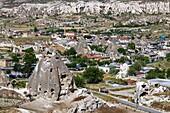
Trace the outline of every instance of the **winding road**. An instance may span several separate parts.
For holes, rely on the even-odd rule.
[[[140,110],[145,111],[151,113],[162,113],[159,111],[148,107],[142,106],[140,106],[134,103],[127,101],[124,100],[114,96],[112,96],[108,94],[103,93],[91,90],[93,92],[94,92],[104,95],[109,96],[116,99],[119,103],[126,105],[131,107],[136,108]]]

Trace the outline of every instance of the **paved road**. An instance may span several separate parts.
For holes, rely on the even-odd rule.
[[[143,106],[138,106],[137,108],[136,104],[132,103],[128,101],[120,100],[122,99],[117,99],[117,101],[121,103],[129,106],[134,107],[141,110],[151,113],[161,113],[161,112],[147,107]]]
[[[131,102],[123,100],[117,97],[109,95],[109,94],[102,93],[90,90],[93,92],[99,93],[103,95],[109,96],[116,99],[118,102],[131,107],[139,109],[143,111],[145,111],[151,113],[161,113],[161,112],[154,109],[143,106],[139,106],[138,104],[138,106],[135,104]]]

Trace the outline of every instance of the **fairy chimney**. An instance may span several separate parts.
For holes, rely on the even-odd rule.
[[[60,55],[50,51],[47,51],[43,58],[38,62],[33,72],[28,81],[28,83],[27,87],[31,95],[36,95],[41,97],[54,98],[57,100],[63,99],[65,96],[72,92],[75,87],[73,78],[73,74],[71,73],[67,67],[63,62],[60,57]]]
[[[9,81],[8,79],[2,71],[0,73],[0,86],[2,86],[6,87]]]

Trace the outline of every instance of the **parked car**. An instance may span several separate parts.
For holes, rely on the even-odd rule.
[[[109,93],[109,90],[106,88],[101,88],[100,87],[99,92],[105,93]]]

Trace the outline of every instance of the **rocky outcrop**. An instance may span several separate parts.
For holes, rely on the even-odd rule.
[[[87,44],[86,40],[84,38],[80,38],[78,41],[77,46],[76,44],[75,49],[77,53],[78,54],[86,54],[92,51],[91,50],[91,49]]]
[[[47,51],[46,55],[43,56],[45,57],[41,59],[36,66],[35,69],[32,74],[28,81],[28,86],[27,86],[32,96],[33,95],[37,95],[38,97],[53,98],[57,100],[63,99],[67,97],[70,93],[72,93],[75,87],[74,84],[73,75],[66,66],[61,59],[59,55],[51,52],[52,51]]]
[[[3,72],[0,72],[0,86],[7,86],[7,85],[9,81],[7,77],[5,76]]]
[[[108,103],[101,99],[93,96],[92,94],[88,94],[85,92],[84,92],[78,96],[76,95],[79,91],[83,89],[78,89],[75,93],[73,97],[69,99],[62,101],[64,100],[58,101],[50,100],[41,98],[31,102],[26,103],[20,106],[24,109],[29,110],[33,111],[32,112],[36,111],[37,112],[41,112],[46,113],[50,111],[52,113],[85,113],[92,112],[96,109],[101,107],[104,104],[108,105]]]
[[[18,16],[25,16],[27,17],[32,16],[36,17],[37,16],[43,16],[59,14],[68,14],[84,12],[89,14],[93,13],[97,13],[97,14],[101,13],[105,13],[106,14],[109,12],[116,15],[119,14],[127,13],[140,14],[145,13],[150,14],[169,13],[170,13],[170,3],[169,1],[165,1],[147,2],[136,1],[122,2],[118,1],[112,2],[104,2],[106,3],[95,1],[91,1],[87,2],[81,1],[76,2],[56,1],[43,4],[37,1],[37,3],[25,3],[18,6],[20,7],[15,7],[10,9],[2,8],[0,12],[1,16],[3,14],[7,15]],[[3,4],[1,4],[1,7],[3,7]]]
[[[107,48],[105,52],[107,54],[111,56],[109,57],[113,57],[117,56],[118,52],[114,44],[111,42]]]

